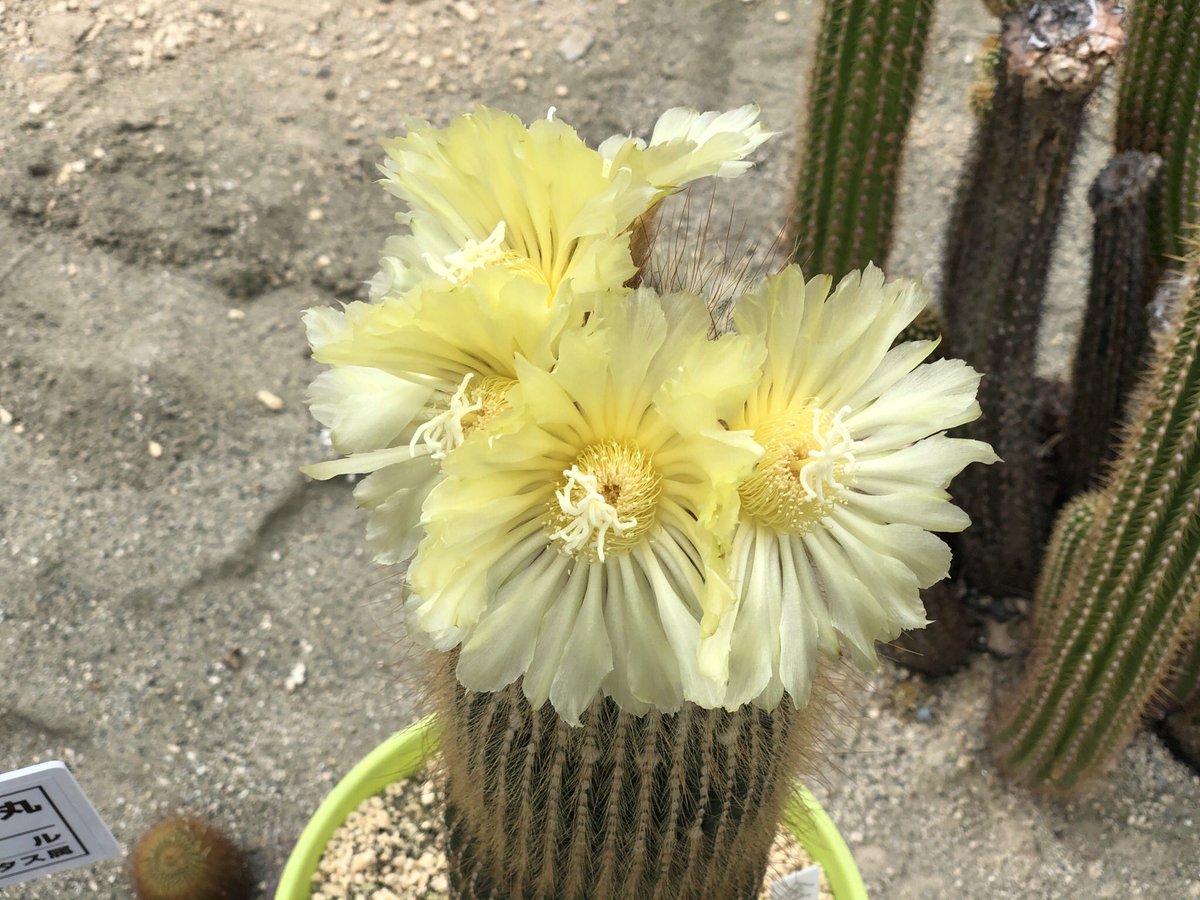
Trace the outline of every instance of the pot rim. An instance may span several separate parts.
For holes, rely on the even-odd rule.
[[[274,900],[309,900],[313,875],[332,835],[365,799],[381,792],[389,783],[416,774],[438,747],[438,729],[432,715],[397,732],[380,744],[355,766],[334,788],[320,805],[301,834],[280,877]],[[868,900],[861,875],[844,840],[828,815],[807,788],[795,781],[783,818],[784,823],[813,859],[821,865],[837,900]]]

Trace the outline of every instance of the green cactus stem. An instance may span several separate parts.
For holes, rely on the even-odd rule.
[[[575,728],[564,723],[549,704],[533,710],[517,684],[493,693],[464,692],[448,668],[439,675],[439,716],[442,722],[447,801],[448,850],[453,888],[461,898],[555,897],[565,900],[639,898],[754,898],[759,890],[790,782],[805,746],[813,744],[814,706],[798,713],[787,701],[771,714],[748,705],[732,713],[687,704],[678,713],[635,716],[622,712],[610,699],[597,700]]]
[[[1042,0],[1003,18],[994,95],[977,131],[947,236],[941,308],[953,341],[949,351],[986,374],[978,396],[985,415],[971,428],[971,436],[989,442],[1006,464],[995,473],[968,469],[956,483],[958,495],[974,524],[962,537],[964,576],[975,587],[993,594],[1028,594],[1032,591],[1046,525],[1038,452],[1039,393],[1035,380],[1036,347],[1047,275],[1069,173],[1089,97],[1123,44],[1122,9],[1115,0]]]
[[[1095,520],[1073,556],[1066,577],[1050,585],[1058,588],[1057,597],[1037,599],[1055,604],[1054,616],[1041,633],[1024,680],[999,720],[995,738],[998,761],[1005,772],[1018,781],[1049,791],[1072,792],[1104,770],[1124,745],[1156,696],[1161,695],[1200,611],[1200,291],[1194,288],[1177,310],[1170,330],[1157,342],[1150,373],[1130,401],[1130,423],[1095,510]]]
[[[1114,157],[1095,179],[1088,197],[1094,216],[1092,269],[1088,298],[1071,381],[1074,388],[1060,463],[1060,486],[1066,495],[1075,495],[1091,486],[1102,465],[1114,452],[1124,398],[1130,394],[1142,366],[1148,331],[1147,307],[1153,298],[1148,207],[1162,162],[1159,156],[1130,150]]]
[[[1131,13],[1129,47],[1123,66],[1118,102],[1115,145],[1118,151],[1133,150],[1159,154],[1163,160],[1162,189],[1154,205],[1153,248],[1160,257],[1179,258],[1186,252],[1187,228],[1200,202],[1200,40],[1200,0],[1138,0]]]
[[[1091,491],[1077,496],[1067,503],[1059,513],[1046,550],[1036,592],[1037,602],[1033,610],[1033,634],[1041,634],[1057,619],[1066,579],[1077,554],[1095,518],[1096,508],[1100,498],[1100,491]]]
[[[810,81],[807,136],[800,161],[790,233],[794,247],[793,259],[807,271],[828,273],[837,278],[872,261],[884,266],[890,249],[899,170],[906,131],[919,85],[935,0],[897,0],[883,4],[872,0],[827,0]]]

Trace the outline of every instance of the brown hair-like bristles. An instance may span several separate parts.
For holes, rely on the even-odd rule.
[[[669,201],[675,209],[665,211],[659,206],[648,222],[635,223],[632,245],[641,248],[637,283],[653,288],[661,294],[685,291],[701,296],[707,304],[712,322],[711,335],[715,337],[730,330],[733,305],[737,297],[749,290],[775,266],[776,250],[783,238],[783,229],[778,231],[772,244],[762,253],[757,247],[745,245],[746,223],[737,224],[734,208],[722,225],[716,222],[716,190],[714,186],[701,212],[693,209],[693,188],[685,189]]]
[[[797,711],[788,699],[770,712],[748,705],[732,712],[686,704],[677,712],[637,716],[621,711],[612,700],[598,697],[573,728],[560,719],[549,704],[535,710],[522,695],[519,682],[492,693],[467,692],[454,677],[455,654],[448,654],[433,678],[436,705],[441,716],[451,883],[460,898],[548,897],[569,899],[753,898],[759,889],[793,776],[803,774],[809,781],[824,764],[823,747],[841,701],[840,679],[831,665],[820,668],[809,706]]]

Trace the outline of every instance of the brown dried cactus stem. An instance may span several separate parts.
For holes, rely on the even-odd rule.
[[[1071,380],[1074,389],[1061,459],[1061,487],[1067,497],[1091,488],[1103,462],[1113,457],[1124,399],[1135,386],[1146,346],[1147,332],[1147,307],[1153,298],[1149,210],[1162,160],[1157,155],[1130,151],[1115,156],[1096,178],[1087,196],[1094,215],[1092,268],[1087,304]]]
[[[755,898],[760,887],[806,726],[805,716],[786,703],[771,715],[750,706],[733,713],[687,705],[678,713],[635,716],[624,713],[609,699],[598,700],[573,728],[563,722],[549,704],[533,710],[516,684],[493,694],[462,690],[447,667],[438,686],[447,797],[448,851],[453,889],[461,898],[555,898],[560,900],[650,898]]]
[[[990,442],[1006,464],[1000,471],[967,470],[957,482],[963,504],[976,525],[962,536],[967,578],[976,587],[994,593],[1029,593],[1034,582],[1045,526],[1037,451],[1038,392],[1034,380],[1038,328],[1055,234],[1061,217],[1064,193],[1088,98],[1123,43],[1122,12],[1115,0],[1043,0],[1004,17],[993,101],[977,132],[947,239],[941,307],[954,343],[950,351],[986,374],[978,396],[985,415],[971,428],[972,436]]]

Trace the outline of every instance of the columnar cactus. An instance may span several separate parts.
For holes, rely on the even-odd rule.
[[[976,526],[963,539],[965,574],[970,584],[992,593],[1028,593],[1032,589],[1046,525],[1042,513],[1045,492],[1039,478],[1037,421],[1039,392],[1034,381],[1037,340],[1046,280],[1069,172],[1088,99],[1123,43],[1122,9],[1115,0],[1054,0],[1031,4],[1003,18],[994,96],[979,127],[947,237],[941,305],[954,352],[988,375],[981,388],[980,401],[987,415],[972,433],[992,444],[1006,465],[993,477],[983,477],[978,468],[967,473],[960,486],[963,502]]]
[[[1171,330],[1159,340],[1150,374],[1131,400],[1131,423],[1095,509],[1095,519],[1063,578],[1046,582],[1058,595],[1037,600],[1056,605],[1052,620],[1043,627],[1025,679],[996,730],[999,765],[1017,780],[1048,790],[1067,792],[1102,771],[1124,744],[1157,693],[1162,691],[1200,609],[1200,390],[1200,291],[1194,288],[1176,312]]]
[[[1140,0],[1133,6],[1128,53],[1124,62],[1117,110],[1116,149],[1157,153],[1163,158],[1162,189],[1157,201],[1154,219],[1154,249],[1161,257],[1178,258],[1186,251],[1187,224],[1195,222],[1195,211],[1200,202],[1200,41],[1200,0]]]
[[[898,178],[906,130],[919,87],[926,42],[933,14],[934,0],[898,0],[884,4],[869,0],[827,0],[810,83],[807,136],[801,156],[790,232],[794,243],[793,259],[807,271],[824,272],[837,277],[871,262],[884,265],[890,248]]]
[[[1069,496],[1087,489],[1114,448],[1124,400],[1134,386],[1142,366],[1147,334],[1147,307],[1152,299],[1155,286],[1151,276],[1150,213],[1148,206],[1162,161],[1158,155],[1129,151],[1115,156],[1096,178],[1087,196],[1094,215],[1092,268],[1088,299],[1073,368],[1073,393],[1061,459],[1061,486]]]

